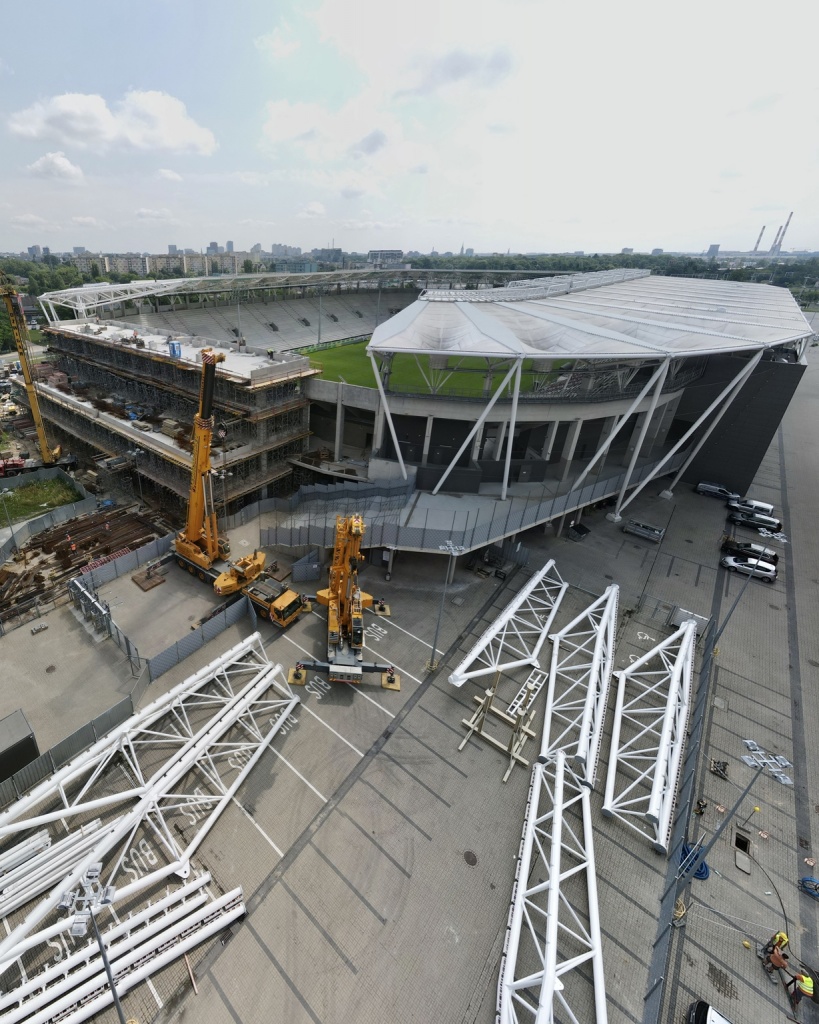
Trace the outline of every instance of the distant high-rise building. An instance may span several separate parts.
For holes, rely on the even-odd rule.
[[[403,261],[403,250],[371,250],[368,252],[367,263],[372,264],[382,265],[389,264],[393,264]]]
[[[625,247],[621,249],[621,254],[633,254],[634,250],[633,248],[629,247]]]
[[[474,248],[470,247],[469,247],[465,249],[463,254],[468,257],[473,257],[474,255]]]
[[[42,250],[42,254],[45,258],[45,256],[50,256],[51,252],[50,247],[43,246]]]
[[[35,260],[41,256],[42,252],[40,245],[29,246],[27,251],[30,257]]]
[[[232,240],[228,240],[225,245],[225,249],[227,253],[234,253],[234,243]]]
[[[219,245],[217,241],[211,241],[206,250],[207,255],[214,255],[218,254],[219,250]]]
[[[651,255],[653,256],[657,256],[663,254],[663,249],[661,248],[655,248],[651,250]]]
[[[342,263],[343,259],[342,248],[322,248],[313,250],[313,256],[317,261],[327,263]]]
[[[258,254],[262,252],[262,248],[261,243],[256,243],[251,247],[250,252],[253,254]]]
[[[711,259],[716,259],[719,253],[720,244],[711,244],[708,249],[706,254],[706,258]]]
[[[179,252],[177,245],[173,244],[168,244],[168,255],[175,255]]]
[[[84,246],[73,246],[73,253],[76,255],[81,255],[87,252],[87,248]]]

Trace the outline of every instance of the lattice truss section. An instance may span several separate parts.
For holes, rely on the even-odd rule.
[[[546,704],[541,754],[552,758],[560,749],[573,761],[574,770],[585,785],[594,786],[613,666],[619,589],[613,583],[602,595],[552,638],[553,645]]]
[[[496,1024],[556,1024],[605,1024],[607,1017],[589,789],[574,773],[561,749],[553,757],[536,762],[533,771],[500,970]]]
[[[467,680],[510,671],[521,666],[539,667],[538,658],[568,584],[562,580],[555,567],[554,560],[550,560],[526,584],[506,608],[485,631],[469,652],[449,676],[449,683],[460,688]]]
[[[602,811],[605,815],[617,817],[631,828],[650,839],[655,850],[667,855],[689,712],[696,637],[696,622],[687,619],[676,632],[637,660],[626,670],[617,672],[618,686],[610,756]]]
[[[206,887],[210,877],[197,871],[193,858],[211,828],[299,701],[287,684],[280,666],[269,661],[257,632],[155,701],[0,814],[0,908],[6,936],[0,941],[0,1015],[3,1021],[50,1021],[60,1005],[60,1020],[83,1021],[87,1004],[100,1009],[111,999],[93,937],[78,944],[69,936],[85,907],[65,906],[64,893],[86,893],[90,867],[100,865],[98,891],[110,886],[113,903],[95,913],[111,957],[117,988],[121,993],[245,913],[240,889],[214,900]],[[64,952],[55,958],[55,944]]]

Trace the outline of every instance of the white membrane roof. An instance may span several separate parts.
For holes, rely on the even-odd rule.
[[[415,302],[376,329],[367,350],[372,353],[444,354],[499,359],[516,357],[597,360],[634,360],[698,356],[779,346],[810,336],[813,332],[789,290],[764,284],[654,276],[645,271],[620,270],[523,283],[496,289],[425,293]]]

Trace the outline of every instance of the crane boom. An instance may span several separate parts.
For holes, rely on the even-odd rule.
[[[15,343],[19,358],[43,464],[47,466],[54,465],[60,455],[60,448],[52,449],[49,444],[34,382],[32,377],[30,359],[28,348],[28,331],[19,293],[8,276],[0,270],[0,292],[7,310]]]

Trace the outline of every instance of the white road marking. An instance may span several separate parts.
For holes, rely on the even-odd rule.
[[[276,852],[281,857],[283,857],[283,852],[275,843],[248,811],[241,805],[234,796],[232,801],[253,825],[268,843]]]
[[[359,757],[364,757],[363,753],[325,721],[302,702],[300,705],[301,710],[307,712],[312,716],[344,743],[350,747]]]
[[[274,748],[270,747],[269,749],[284,762],[287,767],[291,769],[319,798],[323,803],[327,804],[327,798],[322,795],[286,758]]]

